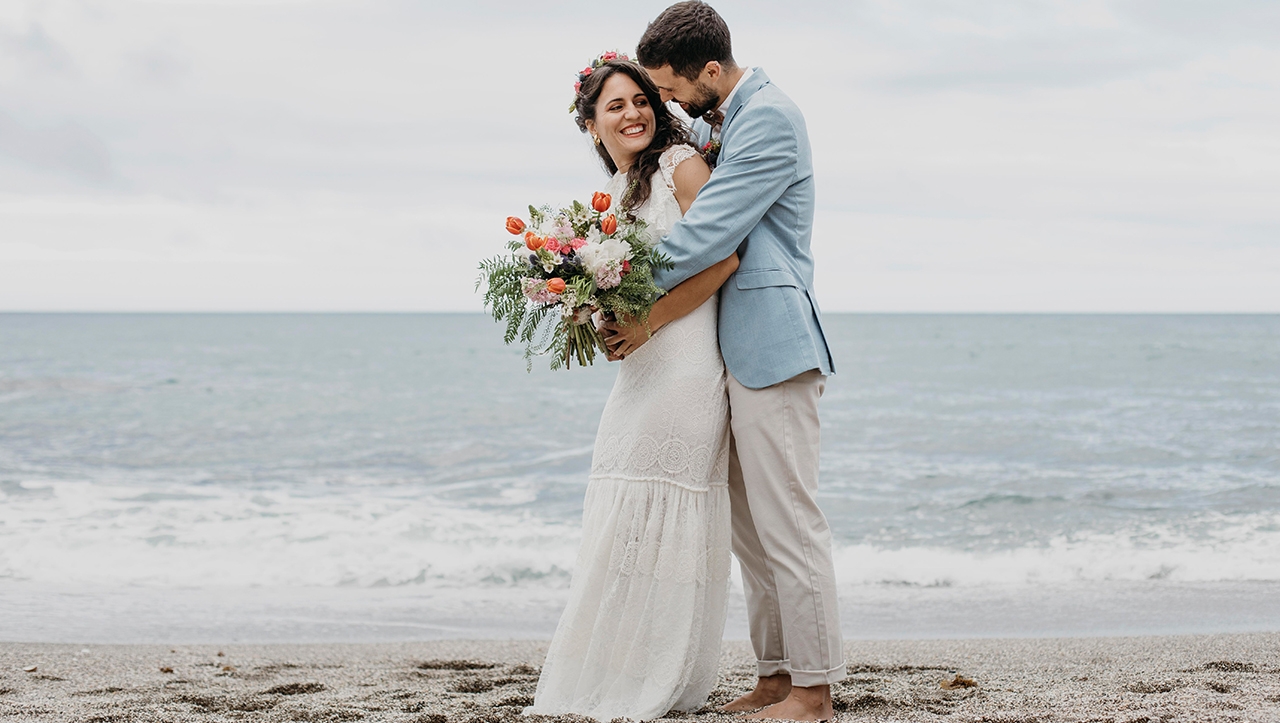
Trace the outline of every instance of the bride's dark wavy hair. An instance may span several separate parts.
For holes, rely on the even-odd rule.
[[[662,101],[659,90],[643,69],[634,62],[620,58],[605,62],[597,68],[582,82],[575,99],[577,125],[582,132],[587,133],[586,121],[595,119],[596,107],[604,84],[614,73],[624,73],[635,81],[645,95],[655,115],[654,138],[650,145],[640,153],[627,173],[628,191],[620,202],[620,209],[633,212],[647,201],[652,191],[651,180],[659,168],[659,159],[662,153],[673,146],[684,144],[696,148],[690,129],[676,117]],[[617,165],[602,144],[596,144],[595,148],[610,176],[618,171]]]

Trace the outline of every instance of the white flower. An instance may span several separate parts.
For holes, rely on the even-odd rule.
[[[579,224],[585,223],[589,220],[590,209],[585,207],[575,212],[571,210],[567,216],[572,223]]]
[[[620,266],[621,262],[631,258],[632,252],[630,244],[621,239],[615,238],[611,239],[605,239],[596,243],[589,243],[578,250],[578,256],[584,267],[590,274],[594,275],[603,267],[611,262],[615,262]]]
[[[559,266],[561,259],[559,255],[553,252],[548,252],[548,255],[538,254],[542,262],[542,268],[547,273],[552,273]]]

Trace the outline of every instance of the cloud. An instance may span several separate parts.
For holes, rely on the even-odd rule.
[[[52,128],[26,128],[11,116],[0,110],[0,159],[7,159],[34,170],[70,177],[76,180],[102,186],[111,181],[114,175],[111,155],[102,139],[77,123],[65,121]]]
[[[1132,37],[1122,33],[1084,32],[1061,32],[1035,37],[967,39],[951,43],[932,53],[917,67],[886,75],[882,82],[887,89],[917,92],[927,92],[957,89],[991,91],[1025,91],[1035,89],[1087,86],[1134,76],[1155,70],[1172,67],[1189,59],[1189,53],[1158,42],[1134,43]]]
[[[1210,7],[1197,0],[1123,0],[1113,4],[1116,14],[1129,22],[1184,39],[1211,42],[1214,47],[1232,47],[1247,43],[1273,43],[1280,40],[1280,5],[1270,0],[1215,0]]]
[[[181,3],[44,0],[25,13],[0,7],[0,69],[0,274],[0,308],[263,309],[478,309],[471,269],[502,242],[501,220],[529,203],[562,202],[596,189],[606,178],[566,112],[574,71],[601,49],[630,47],[665,4],[479,2],[187,0]],[[817,167],[819,294],[825,310],[1213,309],[1280,310],[1270,288],[1280,284],[1274,259],[1280,231],[1280,60],[1271,3],[1086,0],[974,3],[957,0],[797,0],[783,12],[765,0],[718,0],[714,3],[731,24],[739,60],[762,66],[806,113]]]
[[[50,37],[41,25],[33,23],[24,30],[18,32],[0,25],[0,55],[5,55],[17,61],[24,71],[38,76],[75,73],[75,65],[70,55],[65,48]]]
[[[164,48],[154,47],[138,53],[129,59],[137,77],[144,82],[166,87],[176,87],[190,76],[192,69],[190,61],[179,53]]]

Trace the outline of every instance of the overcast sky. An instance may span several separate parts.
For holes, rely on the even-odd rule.
[[[6,0],[0,4],[0,310],[477,310],[475,262],[501,249],[504,217],[527,206],[589,196],[606,178],[567,112],[575,72],[602,49],[629,49],[666,2],[459,2],[255,0]],[[827,311],[1280,311],[1280,3],[1273,0],[1017,1],[721,1],[714,4],[732,27],[738,60],[763,67],[807,114],[817,172],[816,294]]]

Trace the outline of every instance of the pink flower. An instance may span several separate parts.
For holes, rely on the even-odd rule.
[[[574,86],[575,93],[579,92],[581,87],[581,82],[576,82],[575,81]]]
[[[588,76],[592,74],[593,70],[592,68],[588,66],[582,70],[579,74],[581,76]]]
[[[613,60],[617,58],[618,54],[614,51],[606,51],[601,57],[602,60],[607,61]]]
[[[621,282],[621,270],[620,265],[616,262],[611,262],[601,266],[596,272],[595,277],[596,285],[598,289],[609,289],[617,287]]]
[[[535,303],[548,304],[558,301],[561,296],[549,290],[547,282],[538,279],[530,278],[524,278],[522,281],[522,292],[527,298]]]
[[[581,248],[587,244],[586,240],[582,238],[574,238],[570,243],[569,241],[569,246],[575,251]]]
[[[558,240],[553,237],[549,237],[544,247],[545,248],[553,253],[559,253],[563,247]]]

